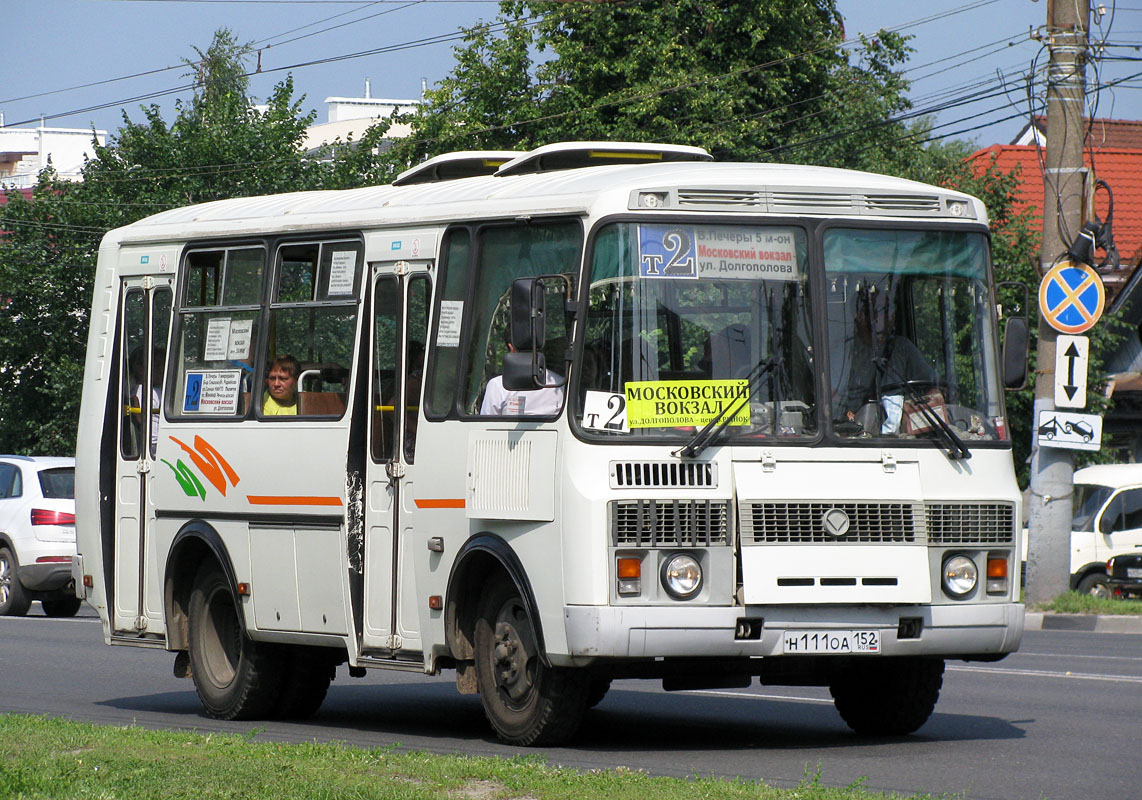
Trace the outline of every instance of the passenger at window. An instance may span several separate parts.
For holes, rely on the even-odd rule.
[[[558,414],[562,407],[564,396],[564,389],[562,377],[548,370],[545,376],[546,387],[519,391],[508,390],[504,388],[502,375],[498,375],[488,380],[479,414],[487,416],[545,416]],[[516,352],[509,340],[507,347],[509,352]]]
[[[297,415],[297,384],[300,371],[300,363],[293,355],[283,354],[273,360],[265,380],[266,390],[263,396],[262,415],[270,416]]]

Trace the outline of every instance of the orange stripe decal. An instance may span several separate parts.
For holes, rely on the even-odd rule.
[[[463,498],[418,499],[414,501],[416,506],[421,509],[448,509],[465,508],[466,503]]]
[[[248,495],[247,499],[250,504],[259,505],[292,505],[315,506],[343,506],[340,497],[316,496],[256,496]]]

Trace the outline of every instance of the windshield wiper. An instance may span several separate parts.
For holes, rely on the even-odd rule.
[[[894,369],[889,367],[887,358],[881,357],[873,359],[877,367],[897,381],[909,401],[918,408],[921,414],[931,427],[937,438],[941,439],[947,447],[947,455],[951,460],[970,459],[973,454],[955,431],[934,409],[925,397],[907,380]]]
[[[724,407],[680,449],[671,453],[676,456],[691,458],[698,456],[725,428],[751,398],[761,378],[773,370],[781,364],[781,358],[772,357],[757,364],[746,377],[746,394],[736,402]]]

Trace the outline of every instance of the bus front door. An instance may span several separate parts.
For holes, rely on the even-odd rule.
[[[411,599],[414,586],[413,557],[411,549],[411,510],[405,490],[406,470],[414,462],[431,285],[425,264],[404,264],[399,274],[381,273],[373,277],[369,451],[365,493],[364,591],[363,652],[386,656],[419,649],[421,637],[415,603]]]
[[[171,317],[173,279],[168,276],[143,276],[124,279],[120,286],[119,375],[119,442],[116,459],[114,556],[113,631],[133,634],[147,633],[149,619],[161,623],[162,613],[157,572],[149,561],[155,557],[148,546],[148,536],[154,521],[154,505],[149,493],[149,486],[153,476],[162,410],[162,383],[166,361],[165,354]]]

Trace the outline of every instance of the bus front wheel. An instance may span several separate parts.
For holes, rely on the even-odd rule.
[[[486,716],[499,737],[505,742],[519,746],[550,745],[565,742],[577,731],[587,707],[589,679],[582,670],[546,667],[542,662],[532,619],[514,584],[506,580],[501,580],[491,586],[481,600],[475,631],[475,650],[477,682]]]
[[[941,689],[944,664],[942,659],[917,657],[884,659],[871,656],[856,660],[847,668],[841,670],[831,679],[829,687],[837,710],[848,726],[858,734],[872,736],[898,736],[913,733],[927,721],[934,709]]]
[[[210,716],[220,719],[255,719],[271,716],[280,694],[280,670],[275,668],[269,647],[253,641],[245,635],[229,582],[216,565],[209,564],[199,569],[190,597],[188,607],[189,656],[193,680],[202,705]]]

